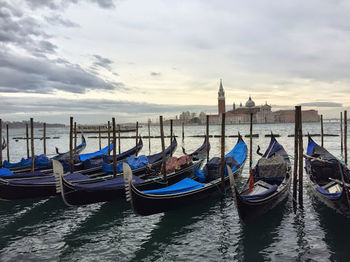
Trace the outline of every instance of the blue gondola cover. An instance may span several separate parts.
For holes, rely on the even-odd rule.
[[[141,192],[148,194],[152,194],[163,195],[181,193],[191,191],[204,187],[205,183],[200,183],[194,180],[189,178],[185,178],[179,182],[170,186],[163,188],[153,190],[149,190],[143,191]]]

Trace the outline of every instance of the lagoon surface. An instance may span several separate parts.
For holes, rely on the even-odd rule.
[[[304,209],[293,211],[292,196],[268,214],[248,226],[243,226],[240,222],[233,201],[231,191],[222,197],[210,199],[199,204],[174,211],[145,217],[135,216],[129,203],[121,200],[107,203],[101,203],[74,208],[65,206],[60,197],[53,197],[46,199],[31,199],[19,201],[0,201],[0,261],[349,261],[350,255],[349,241],[350,231],[350,221],[330,210],[313,198],[308,189],[307,179],[304,179]],[[255,152],[258,144],[264,150],[270,141],[264,136],[272,131],[282,137],[277,138],[291,156],[294,152],[294,138],[287,135],[294,133],[294,124],[260,124],[253,127],[253,133],[259,134],[259,138],[253,138],[253,165],[259,157]],[[202,144],[204,138],[194,138],[189,136],[205,134],[205,126],[185,126],[185,140],[181,139],[181,126],[175,126],[174,131],[178,138],[179,145],[175,155],[181,156],[181,144],[185,147],[187,152],[191,152]],[[69,149],[68,129],[47,129],[47,136],[57,136],[60,138],[47,140],[47,154],[54,154],[56,145],[62,152]],[[25,140],[10,140],[10,153],[11,161],[17,161],[26,154]],[[340,136],[324,138],[324,145],[331,153],[340,158]],[[148,139],[144,139],[144,146],[140,154],[156,153],[160,151],[160,139],[152,138],[150,152]],[[249,125],[228,125],[226,129],[226,135],[235,135],[239,132],[244,135],[249,133]],[[220,138],[210,138],[211,148],[210,156],[220,156]],[[324,129],[327,134],[340,134],[340,123],[324,123]],[[304,123],[303,133],[320,133],[320,123]],[[98,139],[87,138],[87,146],[84,153],[98,150]],[[135,145],[135,139],[121,139],[121,151],[127,150]],[[226,153],[234,146],[237,138],[226,138]],[[42,140],[35,140],[35,151],[38,155],[43,152]],[[237,181],[241,183],[248,179],[248,160],[242,175]],[[25,130],[12,129],[10,137],[25,136]],[[220,126],[210,126],[210,135],[220,135]],[[159,135],[159,127],[151,126],[151,135]],[[147,125],[140,129],[140,135],[148,135]],[[42,136],[41,131],[36,129],[35,136]],[[169,135],[169,127],[165,125],[165,133]],[[107,146],[107,139],[103,139],[102,146]],[[307,140],[305,136],[303,146],[306,150]],[[320,143],[320,137],[314,137],[315,142]],[[243,138],[248,145],[250,138]],[[5,148],[3,158],[7,159]],[[125,136],[135,134],[126,132]],[[170,142],[167,138],[166,145]]]

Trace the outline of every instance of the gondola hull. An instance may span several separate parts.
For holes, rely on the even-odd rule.
[[[93,203],[110,201],[118,199],[125,199],[125,188],[124,184],[122,185],[113,187],[90,190],[75,189],[73,185],[68,182],[61,176],[61,193],[65,203],[71,206],[92,204]],[[144,190],[159,188],[174,184],[184,178],[193,176],[193,170],[194,166],[198,167],[202,164],[203,160],[201,160],[185,168],[167,175],[167,183],[164,183],[163,179],[159,177],[151,179],[137,185],[137,189]]]
[[[282,187],[282,190],[277,192],[266,198],[259,200],[252,201],[248,201],[242,198],[240,194],[237,191],[235,194],[237,208],[241,221],[245,224],[247,224],[258,218],[274,208],[284,200],[288,197],[291,183],[291,178],[287,178],[286,185]]]
[[[176,209],[187,206],[194,205],[201,201],[210,197],[214,197],[223,194],[221,186],[221,179],[219,178],[209,183],[202,188],[184,193],[165,195],[157,195],[145,194],[136,188],[130,180],[127,185],[127,189],[131,197],[132,206],[135,213],[139,215],[145,216],[168,211]],[[239,176],[242,172],[244,163],[235,171],[234,175]],[[225,176],[225,189],[229,187],[229,178]]]

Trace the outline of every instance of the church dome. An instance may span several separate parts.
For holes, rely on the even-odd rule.
[[[249,98],[245,105],[247,107],[254,107],[255,105],[255,103],[251,98],[250,96]]]

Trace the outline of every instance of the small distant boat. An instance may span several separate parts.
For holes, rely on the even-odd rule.
[[[311,189],[315,196],[328,207],[348,218],[350,218],[350,170],[340,161],[323,147],[319,145],[308,135],[308,142],[307,153],[305,156],[305,168],[311,185]]]
[[[279,144],[274,136],[271,136],[270,144],[265,153],[251,172],[250,177],[244,187],[242,192],[238,192],[233,175],[229,174],[232,192],[239,216],[245,225],[264,214],[276,206],[288,196],[291,183],[291,170],[290,161],[288,156],[282,145]]]
[[[108,126],[106,125],[79,125],[77,128],[77,132],[80,133],[108,133]],[[116,130],[117,134],[119,132],[123,133],[128,132],[134,132],[136,131],[136,127],[134,126],[124,126],[118,125],[116,126]],[[111,126],[110,127],[110,132],[112,135],[113,131],[113,130]]]

